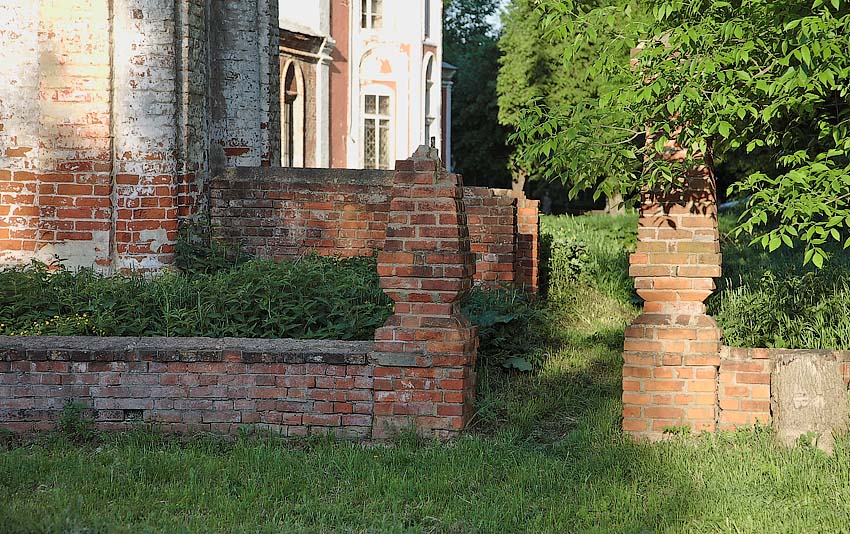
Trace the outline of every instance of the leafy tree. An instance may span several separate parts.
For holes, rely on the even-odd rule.
[[[750,197],[737,232],[752,232],[756,242],[771,250],[803,244],[804,262],[822,266],[832,244],[850,248],[850,52],[850,9],[844,0],[648,0],[650,19],[622,21],[615,6],[585,7],[571,0],[540,0],[542,19],[555,34],[570,41],[563,54],[566,61],[600,34],[614,36],[599,48],[589,74],[607,81],[599,95],[572,108],[531,105],[523,112],[517,136],[525,163],[542,165],[545,176],[560,176],[572,185],[572,193],[599,185],[597,193],[671,186],[680,174],[704,155],[716,162],[739,154],[753,155],[751,173],[732,187],[736,194]],[[658,157],[669,138],[688,148],[688,160],[667,163]],[[632,65],[622,60],[620,50],[637,46]],[[646,133],[654,142],[644,143]]]
[[[530,104],[547,109],[570,110],[576,111],[587,102],[596,99],[610,81],[602,77],[590,76],[596,54],[616,37],[609,32],[600,32],[571,49],[569,61],[564,60],[568,48],[574,44],[575,35],[553,30],[560,26],[557,13],[539,9],[539,0],[514,0],[503,18],[504,29],[499,44],[502,53],[498,84],[500,122],[514,129],[521,125]],[[519,144],[512,160],[514,171],[520,180],[525,176],[536,178],[547,175],[536,160],[523,158],[526,147],[522,146],[523,138],[515,138],[514,142]],[[625,18],[630,5],[627,0],[604,0],[602,4],[612,6],[621,13],[619,18]],[[628,62],[629,49],[622,47],[617,51],[622,62]],[[601,5],[599,1],[585,0],[584,4],[591,8]]]
[[[454,80],[452,114],[453,157],[455,170],[463,175],[467,184],[505,187],[511,182],[507,162],[509,150],[505,142],[509,131],[498,123],[498,108],[496,92],[496,78],[498,70],[498,35],[492,26],[487,22],[487,18],[499,9],[499,0],[445,0],[444,5],[443,39],[444,43],[444,60],[459,68]]]

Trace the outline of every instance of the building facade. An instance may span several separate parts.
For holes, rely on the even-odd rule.
[[[396,160],[408,157],[420,144],[443,148],[442,45],[442,1],[435,0],[318,0],[305,7],[303,0],[282,0],[280,13],[281,87],[281,150],[283,166],[390,169]]]
[[[71,267],[94,266],[104,270],[156,270],[171,264],[180,223],[206,210],[208,177],[226,167],[277,165],[281,159],[278,54],[278,0],[3,0],[0,4],[0,266],[25,264],[35,259],[49,263],[58,260]]]

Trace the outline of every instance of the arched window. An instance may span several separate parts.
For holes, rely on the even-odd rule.
[[[432,55],[428,60],[424,78],[424,107],[425,143],[430,146],[435,145],[432,126],[436,118],[434,115],[434,82],[433,78],[434,64],[434,59]]]
[[[300,70],[294,62],[290,62],[284,71],[281,87],[281,116],[282,166],[289,167],[303,167],[304,163],[304,94],[303,77]]]

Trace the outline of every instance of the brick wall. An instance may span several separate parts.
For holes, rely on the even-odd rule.
[[[389,216],[393,171],[331,169],[237,168],[225,170],[211,181],[210,210],[214,236],[257,256],[279,259],[298,256],[308,251],[346,256],[371,254],[383,247]],[[506,283],[520,280],[524,287],[536,290],[538,267],[537,235],[540,227],[536,201],[512,198],[510,191],[473,187],[463,188],[472,249],[477,257],[475,279]]]
[[[720,355],[718,389],[719,429],[726,430],[750,426],[757,423],[770,424],[772,419],[771,410],[771,381],[774,362],[789,354],[806,354],[821,358],[833,358],[842,363],[841,368],[845,384],[850,384],[850,351],[803,350],[727,347],[723,346]]]
[[[466,187],[464,191],[464,199],[470,235],[472,252],[476,254],[477,261],[475,279],[494,283],[503,282],[510,283],[515,282],[516,278],[518,227],[517,222],[518,205],[515,199],[506,194],[507,190],[490,189],[482,187]]]
[[[0,266],[26,263],[34,257],[48,262],[59,256],[70,266],[97,266],[104,269],[154,270],[170,264],[179,221],[203,210],[212,141],[240,151],[237,159],[217,158],[220,164],[236,163],[267,164],[279,158],[279,99],[277,93],[277,0],[244,0],[237,2],[194,0],[84,0],[73,2],[39,2],[8,0],[0,4],[0,42],[5,58],[0,73]],[[227,37],[226,31],[238,31],[237,37],[210,41],[209,35]],[[251,138],[252,144],[238,144],[234,139]],[[210,62],[212,53],[228,61]],[[228,129],[235,137],[216,134]]]
[[[365,438],[371,434],[373,406],[373,370],[367,358],[373,343],[360,342],[183,338],[0,338],[0,426],[21,432],[52,428],[67,401],[78,401],[89,407],[98,426],[107,429],[123,428],[135,421],[157,424],[170,431],[207,431],[234,434],[240,426],[269,430],[288,436],[332,433],[338,437]]]
[[[160,424],[170,431],[203,430],[232,433],[242,425],[258,425],[290,436],[332,432],[337,436],[386,438],[405,428],[441,438],[451,437],[466,427],[474,408],[477,331],[460,310],[460,299],[472,286],[476,260],[471,248],[461,177],[443,170],[435,149],[422,146],[409,160],[398,161],[387,198],[386,227],[377,269],[382,289],[394,301],[394,313],[375,333],[375,342],[221,339],[0,337],[0,425],[23,432],[51,427],[64,406],[70,399],[87,403],[101,427],[116,427],[137,420]]]

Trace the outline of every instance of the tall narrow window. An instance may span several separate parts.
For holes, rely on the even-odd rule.
[[[431,35],[431,0],[424,0],[425,7],[424,16],[424,35],[427,40]]]
[[[361,28],[368,29],[377,29],[382,27],[382,8],[383,0],[361,0]]]
[[[433,113],[433,87],[434,83],[433,78],[433,72],[434,60],[432,56],[428,62],[425,75],[424,102],[425,143],[433,147],[434,141],[432,138],[432,125],[435,120]]]
[[[296,71],[297,67],[294,62],[288,65],[282,78],[281,97],[281,165],[285,167],[301,167],[304,163],[304,111],[303,84],[300,73]]]
[[[364,167],[368,169],[390,169],[391,139],[391,126],[390,97],[383,95],[364,95],[364,127],[363,132],[364,154]]]

